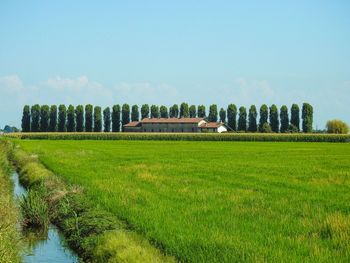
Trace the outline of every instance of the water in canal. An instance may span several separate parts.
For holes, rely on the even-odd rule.
[[[78,258],[76,254],[68,249],[63,242],[63,238],[59,231],[55,226],[51,224],[47,233],[40,233],[30,232],[25,235],[33,238],[26,238],[28,247],[22,258],[22,262],[27,263],[39,263],[43,262],[56,263],[63,263],[78,262]],[[15,171],[11,177],[14,183],[14,193],[15,197],[19,197],[27,193],[25,189],[19,183],[18,175]]]

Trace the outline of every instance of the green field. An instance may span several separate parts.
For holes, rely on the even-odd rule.
[[[251,142],[144,141],[81,141],[15,140],[24,150],[38,154],[41,161],[50,169],[70,183],[84,186],[89,196],[98,204],[128,222],[133,229],[145,236],[165,252],[176,256],[180,261],[189,262],[281,261],[286,262],[350,262],[350,145],[333,143]]]

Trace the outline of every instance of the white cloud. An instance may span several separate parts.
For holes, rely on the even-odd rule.
[[[20,79],[17,75],[13,75],[11,76],[5,76],[0,78],[0,89],[6,92],[16,92],[20,91],[23,87],[22,81]]]

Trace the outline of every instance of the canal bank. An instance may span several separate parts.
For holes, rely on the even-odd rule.
[[[175,258],[165,254],[158,248],[152,245],[146,238],[132,230],[126,221],[121,220],[111,213],[96,205],[95,200],[91,200],[85,192],[83,188],[73,185],[67,184],[61,177],[56,175],[49,170],[39,161],[39,156],[24,152],[17,144],[15,140],[11,140],[12,148],[9,158],[16,168],[19,175],[19,181],[28,191],[34,191],[47,206],[50,221],[60,229],[64,236],[68,246],[76,253],[83,262],[150,262],[154,263],[161,262],[176,262]]]
[[[48,262],[53,263],[73,263],[78,262],[78,258],[76,254],[69,249],[65,243],[63,235],[55,225],[50,224],[48,230],[26,228],[22,229],[23,235],[23,243],[26,247],[21,254],[22,254],[22,263],[44,263]],[[11,176],[12,181],[14,186],[13,191],[14,196],[18,201],[27,195],[27,191],[19,182],[19,178],[17,172],[13,172]]]

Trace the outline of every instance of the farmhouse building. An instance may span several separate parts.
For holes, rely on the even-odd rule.
[[[193,132],[204,132],[202,131],[219,132],[227,131],[230,129],[224,123],[220,122],[208,122],[203,118],[145,118],[140,121],[136,121],[123,125],[124,131],[125,132],[177,132],[175,133],[186,132],[190,133]]]

